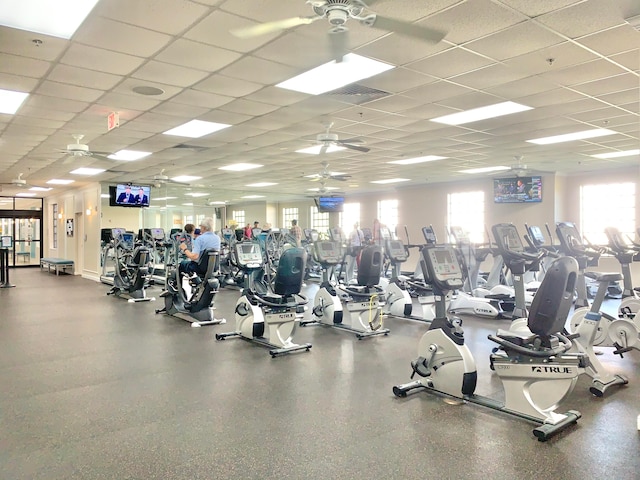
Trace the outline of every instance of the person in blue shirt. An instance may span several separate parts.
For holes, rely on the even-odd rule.
[[[201,234],[193,242],[193,250],[189,250],[187,245],[183,242],[180,246],[180,248],[187,259],[181,262],[179,270],[185,273],[192,273],[197,272],[197,263],[199,260],[201,253],[208,249],[213,249],[220,252],[221,242],[220,237],[213,232],[213,219],[209,217],[204,219],[200,225]]]

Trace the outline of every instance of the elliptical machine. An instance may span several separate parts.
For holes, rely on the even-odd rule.
[[[307,300],[300,292],[305,271],[306,253],[303,248],[295,247],[284,250],[279,260],[273,284],[265,292],[257,275],[262,275],[263,257],[259,243],[242,242],[235,245],[239,267],[245,272],[244,291],[235,306],[236,331],[216,334],[216,340],[224,340],[230,337],[239,337],[267,347],[272,358],[284,354],[299,351],[310,351],[311,343],[299,344],[292,343],[297,321],[304,313]]]
[[[148,247],[144,245],[136,245],[134,233],[119,233],[121,234],[114,238],[114,255],[115,265],[112,289],[106,294],[125,299],[130,303],[148,301],[155,301],[155,297],[146,297],[146,289],[149,285],[152,271],[149,266],[150,262],[150,251]]]
[[[618,309],[618,314],[620,317],[624,316],[633,319],[640,310],[640,300],[633,286],[630,264],[639,256],[640,249],[634,245],[628,245],[617,228],[610,227],[605,229],[605,233],[608,238],[610,251],[620,263],[623,279],[623,286],[622,299]]]
[[[319,289],[315,297],[312,312],[313,321],[301,322],[301,326],[312,325],[320,325],[329,326],[354,333],[358,339],[379,335],[385,335],[389,334],[389,329],[383,328],[381,310],[384,297],[384,291],[378,284],[382,270],[383,252],[381,246],[369,245],[362,250],[360,264],[357,275],[357,285],[344,285],[334,286],[328,281],[325,287]],[[330,259],[328,255],[324,258],[322,248],[316,250],[320,262]]]
[[[390,236],[385,239],[384,245],[385,253],[391,265],[392,269],[391,278],[381,277],[380,284],[385,293],[385,302],[382,308],[382,314],[398,317],[407,317],[411,315],[413,306],[411,297],[405,286],[404,281],[400,278],[401,272],[401,266],[409,257],[408,251],[402,241],[396,239],[392,239]]]
[[[198,259],[196,273],[190,277],[184,273],[180,276],[179,267],[179,239],[182,234],[178,233],[174,238],[173,246],[174,252],[169,258],[176,260],[164,265],[167,270],[166,288],[159,297],[164,298],[165,306],[161,309],[154,310],[156,314],[163,313],[190,322],[192,327],[221,324],[227,322],[224,318],[216,319],[214,315],[214,298],[219,288],[219,280],[216,278],[219,266],[219,254],[216,250],[208,249],[201,252]],[[192,292],[188,295],[183,286],[183,277],[187,278]]]
[[[505,389],[505,403],[501,404],[492,399],[476,395],[477,373],[473,356],[465,343],[460,319],[447,317],[445,298],[449,291],[463,287],[461,268],[452,247],[430,245],[423,248],[421,261],[424,262],[425,281],[433,285],[437,314],[418,346],[418,358],[411,363],[413,377],[417,374],[420,378],[409,383],[393,386],[393,394],[404,398],[411,390],[420,389],[453,397],[500,411],[539,424],[533,431],[538,441],[544,441],[575,423],[582,416],[577,410],[560,414],[555,411],[559,403],[571,393],[579,375],[584,369],[586,358],[582,355],[566,355],[572,343],[560,333],[570,309],[578,266],[574,259],[566,257],[556,260],[550,269],[533,302],[528,320],[528,326],[531,332],[528,336],[517,336],[510,332],[499,332],[488,337],[499,345],[504,354],[491,359]]]

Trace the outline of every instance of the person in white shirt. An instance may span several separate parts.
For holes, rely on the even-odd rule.
[[[354,278],[354,273],[356,264],[359,264],[360,253],[364,243],[364,235],[362,231],[359,227],[359,223],[356,222],[353,229],[349,235],[349,249],[347,257],[347,263],[345,273],[345,281],[348,285]]]

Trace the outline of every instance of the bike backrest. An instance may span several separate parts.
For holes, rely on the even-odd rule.
[[[382,247],[375,245],[369,245],[362,250],[361,255],[360,264],[358,268],[357,281],[359,286],[371,287],[376,285],[380,282],[380,278],[382,273],[383,261],[384,256]]]
[[[292,247],[283,251],[279,260],[274,283],[274,293],[279,295],[286,296],[299,293],[302,287],[306,263],[307,255],[306,251],[300,247]]]

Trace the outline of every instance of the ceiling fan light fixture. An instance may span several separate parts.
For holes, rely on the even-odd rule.
[[[15,114],[29,94],[27,93],[15,91],[0,89],[0,114]]]
[[[514,102],[508,101],[468,110],[431,119],[434,122],[450,125],[459,125],[506,115],[516,113],[533,109],[534,108]]]
[[[387,63],[381,62],[355,54],[349,53],[343,57],[343,61],[338,63],[334,60],[319,66],[276,85],[277,87],[314,95],[318,95],[327,92],[363,79],[369,78],[396,67]]]

